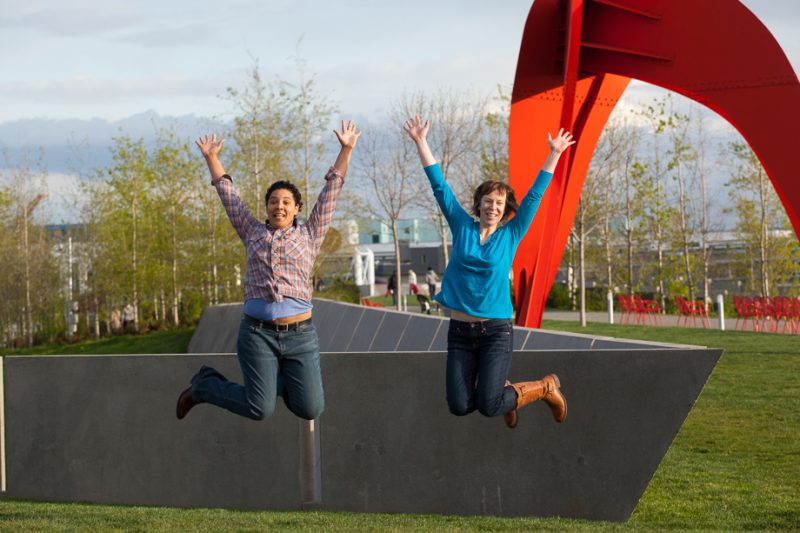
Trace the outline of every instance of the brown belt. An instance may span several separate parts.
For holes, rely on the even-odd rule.
[[[288,323],[276,323],[272,321],[260,320],[245,314],[244,313],[244,318],[249,325],[262,329],[279,332],[284,331],[293,331],[312,323],[312,317],[304,320]]]

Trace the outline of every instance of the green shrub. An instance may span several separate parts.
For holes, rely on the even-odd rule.
[[[314,296],[343,302],[359,304],[360,300],[360,295],[358,287],[351,281],[347,281],[336,278],[334,278],[329,285],[321,290],[314,292]]]

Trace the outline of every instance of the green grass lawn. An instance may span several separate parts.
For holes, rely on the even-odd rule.
[[[123,335],[97,340],[84,341],[72,343],[37,346],[30,348],[2,351],[3,355],[49,354],[55,355],[106,354],[149,354],[172,353],[185,353],[194,332],[194,328],[177,330],[156,332],[142,335]]]
[[[660,530],[735,531],[800,530],[800,337],[796,336],[672,328],[664,328],[593,324],[581,329],[578,323],[547,321],[543,328],[592,334],[725,348],[724,354],[678,436],[660,466],[628,524],[621,524],[555,519],[507,519],[491,517],[465,517],[302,512],[258,512],[211,509],[183,509],[39,503],[11,501],[0,501],[0,531],[307,531],[312,532],[391,531],[483,532],[492,531],[647,531]],[[57,347],[47,347],[46,353],[145,353],[184,352],[192,331],[177,331]]]

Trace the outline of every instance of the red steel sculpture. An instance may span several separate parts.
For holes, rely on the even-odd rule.
[[[728,120],[741,133],[762,163],[788,213],[796,233],[800,236],[800,181],[792,151],[796,146],[800,124],[800,84],[787,58],[766,27],[738,0],[536,0],[529,14],[524,31],[512,96],[509,141],[510,182],[516,191],[526,191],[548,149],[533,141],[563,127],[572,131],[579,142],[563,157],[526,238],[520,244],[514,266],[518,326],[540,327],[544,306],[564,251],[591,157],[604,125],[631,78],[658,85],[702,103]]]

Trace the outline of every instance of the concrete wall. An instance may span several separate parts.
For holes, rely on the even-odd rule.
[[[297,509],[302,507],[298,452],[302,423],[285,409],[280,409],[268,423],[258,423],[207,407],[192,412],[184,421],[178,422],[174,415],[176,398],[201,363],[212,364],[231,377],[240,377],[237,361],[231,356],[58,356],[4,357],[7,495],[16,498],[51,501],[79,501],[176,506],[202,506],[268,509]]]
[[[329,406],[322,418],[322,508],[332,510],[451,514],[491,514],[507,516],[554,516],[619,521],[629,518],[721,354],[711,350],[664,350],[642,351],[599,350],[569,352],[516,352],[511,374],[513,380],[530,380],[551,372],[559,374],[568,403],[568,417],[564,424],[557,424],[545,404],[535,403],[520,411],[519,427],[509,431],[501,417],[488,419],[476,413],[459,418],[448,413],[444,391],[445,353],[328,354],[323,367]]]
[[[313,507],[345,511],[558,516],[595,519],[627,520],[721,354],[712,350],[665,350],[643,351],[597,350],[517,352],[510,377],[521,381],[557,372],[570,405],[567,422],[556,425],[544,404],[534,404],[521,411],[519,428],[509,431],[500,417],[488,419],[477,414],[456,418],[448,413],[444,397],[444,352],[406,352],[322,354],[327,407],[317,424],[321,431],[321,499]],[[5,358],[7,496],[34,500],[269,509],[300,509],[308,502],[303,463],[304,422],[297,420],[281,404],[270,421],[252,422],[205,404],[195,408],[183,422],[174,418],[175,399],[200,364],[213,364],[235,379],[240,376],[232,356],[185,355],[181,356],[46,356]]]

